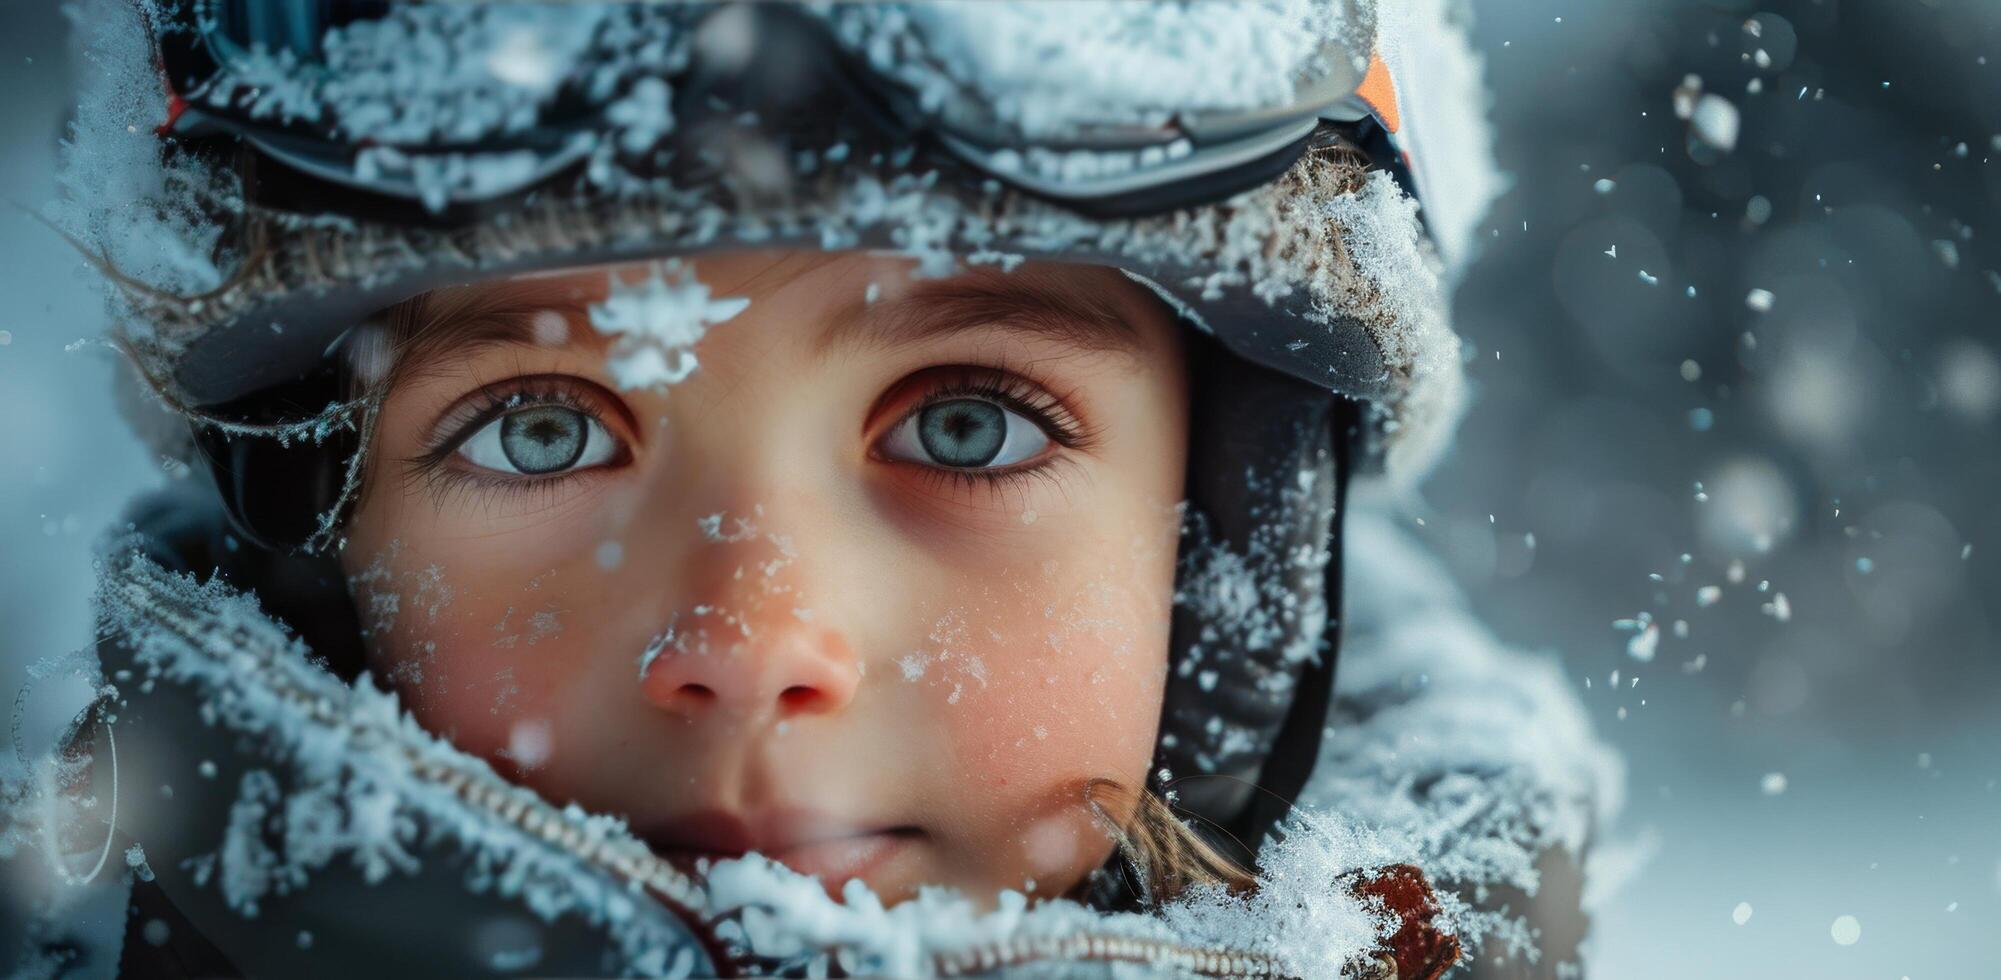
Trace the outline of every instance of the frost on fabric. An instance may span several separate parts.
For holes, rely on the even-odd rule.
[[[187,202],[209,200],[224,215],[242,211],[232,177],[182,160],[151,137],[160,101],[138,20],[112,0],[84,0],[107,9],[108,81],[88,79],[111,112],[79,115],[75,142],[94,144],[66,174],[68,226],[90,248],[131,254],[144,282],[186,294],[232,275],[232,286],[191,305],[124,290],[133,332],[157,336],[145,354],[158,377],[205,331],[317,291],[385,282],[444,261],[477,273],[644,242],[661,253],[787,239],[831,249],[886,247],[920,259],[924,275],[951,271],[954,254],[1008,261],[1054,254],[1133,269],[1190,302],[1244,292],[1272,306],[1276,324],[1307,310],[1346,345],[1384,348],[1382,377],[1343,379],[1359,396],[1382,401],[1399,431],[1390,442],[1431,447],[1457,406],[1457,363],[1433,342],[1443,316],[1399,324],[1345,305],[1370,290],[1338,281],[1357,233],[1329,227],[1317,204],[1355,191],[1353,174],[1312,156],[1273,184],[1173,216],[1094,221],[988,183],[979,188],[949,186],[907,153],[856,154],[848,142],[801,154],[817,161],[812,172],[790,174],[783,200],[745,201],[727,186],[681,185],[650,167],[630,167],[632,150],[675,123],[662,87],[633,80],[672,74],[687,63],[693,12],[682,6],[395,5],[380,25],[348,27],[327,40],[360,76],[343,89],[258,91],[274,113],[340,105],[343,113],[378,120],[372,139],[456,136],[517,123],[528,106],[575,102],[604,120],[584,180],[537,195],[537,205],[446,232],[413,223],[384,224],[326,214],[271,215],[274,247],[256,255],[217,253],[214,229]],[[1334,36],[1363,51],[1368,20],[1378,24],[1376,45],[1397,74],[1408,146],[1426,197],[1426,221],[1450,264],[1462,264],[1471,229],[1496,189],[1478,88],[1480,65],[1460,32],[1462,3],[1420,0],[1379,10],[1328,0],[1263,0],[1257,4],[953,5],[832,5],[816,9],[856,51],[924,91],[991,85],[1018,103],[1002,110],[1010,124],[1050,128],[1264,105],[1314,74],[1315,37]],[[355,162],[416,181],[428,194],[500,186],[523,176],[520,160],[417,160],[417,143]],[[410,103],[376,107],[370,100],[413,71]],[[1074,62],[1075,73],[1025,73],[1030,56]]]
[[[982,913],[968,898],[943,888],[925,888],[913,899],[887,908],[861,881],[848,882],[838,903],[827,896],[821,883],[756,855],[719,863],[709,870],[712,910],[738,913],[743,940],[769,958],[807,969],[809,975],[825,975],[826,956],[820,950],[841,948],[839,963],[850,975],[913,977],[935,976],[937,959],[967,950],[1013,940],[1060,936],[1082,931],[1170,940],[1173,934],[1158,920],[1136,915],[1105,916],[1068,901],[1045,902],[1031,907],[1022,892],[1002,891],[996,910]]]
[[[1443,452],[1464,408],[1463,376],[1459,362],[1460,341],[1447,322],[1448,311],[1434,257],[1427,247],[1416,200],[1402,193],[1387,171],[1373,171],[1357,192],[1328,198],[1319,216],[1340,229],[1349,264],[1317,271],[1316,293],[1335,298],[1322,309],[1323,315],[1361,315],[1382,326],[1374,334],[1385,362],[1407,373],[1406,385],[1426,391],[1424,399],[1406,400],[1388,426],[1391,454],[1387,469],[1394,475],[1422,475]]]
[[[1189,640],[1173,668],[1179,678],[1193,677],[1203,693],[1223,687],[1235,697],[1282,703],[1290,700],[1301,665],[1319,661],[1331,615],[1321,584],[1333,555],[1323,537],[1297,538],[1298,515],[1311,515],[1323,534],[1334,513],[1319,471],[1287,461],[1273,466],[1247,467],[1242,475],[1248,518],[1241,543],[1214,529],[1211,516],[1193,508],[1183,513],[1174,602],[1177,629],[1185,630]],[[1179,730],[1171,744],[1173,775],[1193,775],[1179,770],[1192,764],[1196,772],[1253,776],[1276,736],[1276,728],[1243,726],[1240,716],[1210,709],[1206,697],[1184,702],[1170,697],[1168,710]]]
[[[1403,128],[1397,135],[1397,145],[1409,155],[1429,234],[1443,259],[1448,279],[1455,280],[1474,258],[1477,226],[1509,183],[1495,161],[1488,111],[1490,100],[1483,78],[1484,60],[1471,44],[1472,4],[1466,0],[1403,0],[1378,6],[1377,47],[1395,82]]]
[[[84,0],[64,9],[75,24],[80,65],[76,108],[59,150],[58,181],[63,196],[47,205],[45,213],[56,226],[129,275],[156,288],[188,292],[210,289],[222,279],[213,254],[220,233],[201,205],[240,203],[234,182],[202,164],[179,158],[163,163],[155,129],[166,121],[167,104],[152,58],[142,5],[118,0]]]
[[[1165,908],[1160,915],[1098,912],[1063,898],[1033,903],[1019,891],[1002,891],[990,911],[945,888],[922,888],[916,897],[888,908],[858,880],[847,883],[838,902],[828,898],[820,883],[757,855],[720,863],[709,870],[713,910],[737,915],[725,937],[748,945],[789,975],[823,976],[833,964],[852,976],[926,977],[939,975],[943,964],[959,964],[953,975],[1032,976],[1097,976],[1080,964],[1081,949],[1069,959],[1022,956],[1023,970],[993,970],[1008,950],[1051,949],[1064,942],[1090,937],[1122,939],[1138,961],[1155,954],[1152,967],[1108,972],[1107,976],[1171,976],[1172,950],[1206,950],[1229,956],[1248,974],[1252,961],[1267,958],[1291,969],[1283,975],[1333,978],[1341,966],[1374,948],[1387,923],[1370,905],[1348,893],[1331,870],[1312,866],[1316,858],[1337,858],[1333,850],[1322,850],[1290,866],[1303,873],[1296,887],[1274,879],[1270,900],[1243,901],[1204,891]]]
[[[427,210],[442,211],[454,197],[482,198],[522,187],[532,182],[544,170],[544,158],[532,150],[414,155],[389,146],[364,148],[356,153],[353,171],[356,179],[373,183],[385,177],[395,177],[416,187]],[[589,136],[572,139],[570,152],[579,155],[594,142]]]
[[[1402,920],[1375,903],[1360,899],[1343,886],[1344,873],[1407,862],[1413,847],[1400,836],[1372,830],[1331,814],[1296,812],[1259,853],[1260,889],[1249,896],[1236,896],[1215,885],[1195,887],[1162,911],[1166,921],[1181,935],[1199,940],[1232,943],[1271,957],[1283,965],[1285,977],[1337,977],[1353,958],[1378,946],[1397,930]]]
[[[1426,871],[1466,940],[1497,932],[1512,947],[1528,942],[1518,923],[1499,913],[1472,910],[1469,903],[1489,888],[1515,887],[1534,895],[1538,885],[1537,858],[1555,848],[1580,857],[1587,843],[1598,839],[1623,802],[1624,774],[1622,762],[1597,736],[1555,661],[1505,649],[1473,616],[1441,567],[1379,510],[1351,508],[1345,532],[1348,615],[1336,703],[1318,763],[1301,801],[1325,813],[1402,835],[1405,858]]]
[[[472,5],[393,6],[382,16],[327,30],[318,56],[327,70],[309,70],[295,52],[254,45],[209,84],[191,94],[199,104],[234,107],[254,118],[279,123],[318,123],[345,138],[391,144],[461,143],[522,132],[536,124],[538,112],[557,92],[613,8],[605,5],[511,5],[501,10]]]
[[[601,333],[613,339],[606,363],[620,389],[645,388],[663,389],[688,378],[699,366],[694,348],[711,327],[731,319],[748,307],[750,299],[739,297],[711,298],[709,288],[684,263],[669,259],[650,266],[644,279],[634,285],[623,282],[612,272],[607,299],[589,308],[590,323]]]
[[[308,650],[260,612],[254,600],[214,580],[205,585],[166,571],[134,551],[107,564],[98,594],[104,632],[129,648],[147,683],[183,684],[201,696],[203,721],[244,739],[257,759],[241,779],[216,852],[193,862],[198,884],[213,880],[230,907],[254,917],[265,900],[306,888],[316,872],[342,860],[375,885],[418,871],[422,853],[444,848],[468,859],[467,888],[514,899],[546,921],[574,915],[601,928],[636,972],[659,972],[688,940],[664,915],[638,915],[632,889],[583,858],[588,851],[617,858],[617,840],[637,848],[618,819],[555,809],[528,791],[506,785],[485,765],[419,727],[396,700],[364,677],[350,687],[308,659]]]
[[[1189,534],[1186,561],[1189,567],[1174,597],[1176,604],[1192,610],[1205,625],[1198,641],[1205,645],[1218,644],[1255,653],[1278,648],[1282,659],[1288,663],[1316,659],[1328,617],[1325,599],[1317,594],[1302,598],[1287,579],[1287,567],[1323,571],[1331,556],[1324,548],[1290,556],[1266,540],[1281,536],[1271,523],[1258,523],[1250,548],[1241,552],[1210,539],[1201,522],[1192,518],[1195,528]]]
[[[305,65],[291,49],[272,50],[258,43],[189,96],[192,101],[274,124],[310,125],[364,148],[353,154],[353,176],[368,182],[391,176],[417,189],[427,209],[439,211],[455,196],[481,198],[520,187],[586,157],[601,145],[595,127],[585,127],[556,139],[548,134],[545,112],[560,101],[579,113],[600,105],[617,144],[630,155],[645,151],[672,123],[664,80],[650,76],[621,96],[616,83],[633,71],[673,72],[685,62],[684,33],[672,26],[679,13],[636,5],[475,5],[393,6],[381,15],[327,30],[316,57],[326,68]],[[533,146],[483,150],[466,147],[503,145],[513,140]]]
[[[1337,37],[1364,54],[1369,40],[1349,18],[1350,4],[1320,0],[1202,0],[1179,4],[1136,4],[1120,0],[1031,0],[1005,4],[863,4],[834,6],[830,15],[845,43],[864,54],[874,66],[912,87],[922,105],[934,109],[966,94],[1027,137],[1048,137],[1095,125],[1161,125],[1176,115],[1288,106],[1301,86],[1330,72],[1322,40]]]

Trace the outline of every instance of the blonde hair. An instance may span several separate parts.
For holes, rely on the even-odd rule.
[[[1217,850],[1178,816],[1163,796],[1150,790],[1134,790],[1110,779],[1093,780],[1086,790],[1086,801],[1111,833],[1119,851],[1138,876],[1137,886],[1142,904],[1151,907],[1173,901],[1191,887],[1216,885],[1235,895],[1257,891],[1257,875]],[[1130,808],[1130,816],[1122,820],[1113,817],[1107,810]]]

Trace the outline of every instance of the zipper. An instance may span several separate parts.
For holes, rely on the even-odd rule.
[[[751,959],[716,933],[718,919],[707,916],[707,889],[629,834],[588,825],[580,808],[559,808],[531,790],[511,783],[458,750],[434,751],[401,732],[340,711],[339,696],[348,688],[304,659],[302,645],[284,636],[270,619],[231,623],[189,601],[187,580],[134,553],[124,568],[108,573],[102,597],[121,608],[123,621],[144,618],[176,636],[184,652],[207,662],[185,673],[226,675],[236,683],[257,685],[315,724],[348,731],[358,744],[385,744],[394,750],[415,778],[445,790],[472,811],[514,827],[592,867],[645,890],[677,916],[699,938],[716,966],[740,976],[753,967]],[[1206,978],[1285,976],[1276,958],[1249,951],[1103,933],[1075,933],[1063,936],[1013,938],[932,956],[933,973],[946,977],[970,976],[1033,963],[1079,961],[1130,963]],[[1391,973],[1342,971],[1359,980],[1394,980]]]
[[[1276,960],[1270,956],[1223,947],[1196,946],[1155,939],[1091,933],[1081,933],[1058,937],[1014,938],[933,958],[935,974],[946,977],[972,976],[1004,968],[1049,961],[1086,961],[1131,963],[1206,978],[1266,977],[1275,978],[1287,976]]]

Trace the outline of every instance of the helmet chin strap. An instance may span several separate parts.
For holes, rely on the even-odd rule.
[[[1344,503],[1354,404],[1320,388],[1207,347],[1214,343],[1198,336],[1191,354],[1191,418],[1186,520],[1178,571],[1169,669],[1152,783],[1222,853],[1250,866],[1265,836],[1286,816],[1314,767],[1330,702],[1338,649],[1340,597],[1340,509]]]

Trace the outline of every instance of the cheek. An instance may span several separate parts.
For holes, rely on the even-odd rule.
[[[934,649],[956,649],[960,667],[935,659],[927,668],[930,693],[946,702],[933,716],[949,752],[949,804],[941,807],[970,866],[965,873],[995,887],[1021,887],[1025,880],[1039,880],[1045,888],[1065,888],[1102,862],[1112,846],[1085,805],[1086,793],[1096,780],[1111,780],[1128,792],[1141,790],[1152,760],[1166,675],[1173,566],[1171,535],[1157,547],[1126,547],[1126,541],[1086,541],[1065,556],[989,579],[1000,584],[975,611],[962,614],[933,635]],[[1123,816],[1115,793],[1095,797]],[[1121,561],[1105,562],[1101,555],[1121,555]]]
[[[370,553],[351,544],[349,554],[369,558],[347,562],[350,588],[363,625],[370,670],[388,682],[423,727],[449,739],[464,750],[528,771],[549,760],[548,744],[557,735],[570,742],[578,723],[565,695],[588,672],[593,650],[604,648],[626,617],[593,604],[606,591],[583,586],[598,570],[573,563],[559,568],[444,542],[393,540]]]
[[[960,732],[958,760],[976,772],[983,766],[999,791],[1015,783],[1047,782],[1046,776],[1098,770],[1091,774],[1124,778],[1143,771],[1150,755],[1161,702],[1166,666],[1166,608],[1162,598],[1133,589],[1133,583],[1098,580],[1050,589],[1027,588],[1009,601],[996,602],[997,620],[976,633],[968,645],[984,668],[985,685],[964,691],[964,710],[950,713],[952,727]]]

